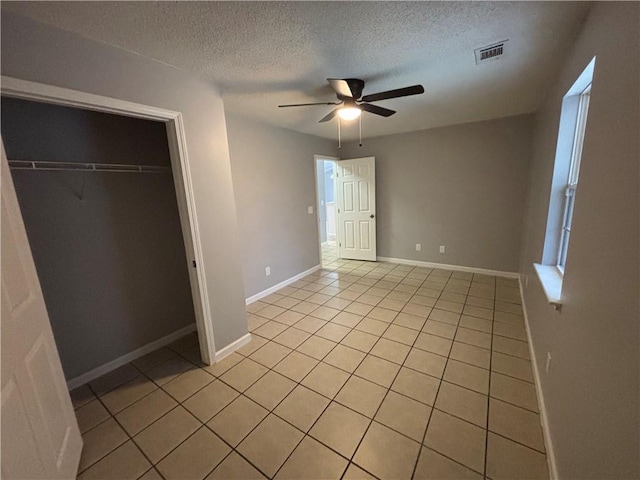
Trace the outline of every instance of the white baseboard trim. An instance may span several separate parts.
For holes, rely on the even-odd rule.
[[[102,365],[72,379],[67,382],[68,389],[71,390],[90,382],[111,371],[151,352],[157,349],[167,345],[196,330],[196,325],[195,323],[143,346],[131,352]]]
[[[237,350],[250,342],[252,337],[250,333],[248,333],[243,336],[220,350],[216,352],[215,357],[215,362],[219,361],[230,355]]]
[[[263,298],[276,291],[295,282],[300,279],[320,269],[322,265],[317,265],[313,267],[271,287],[250,297],[246,299],[246,305],[248,305]]]
[[[420,261],[387,257],[377,257],[377,261],[381,261],[430,268],[438,268],[473,273],[497,276],[517,279],[520,275],[516,272],[510,272],[493,270],[480,268],[446,264],[431,262]]]
[[[525,303],[524,294],[521,276],[518,276],[520,293],[526,332],[528,341],[531,359],[536,391],[540,414],[540,419],[548,464],[550,480],[557,480],[558,476],[556,463],[552,440],[550,432],[543,392],[537,363],[535,350],[533,346],[526,307]]]

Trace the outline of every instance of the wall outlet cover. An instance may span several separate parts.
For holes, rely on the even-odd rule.
[[[442,245],[441,247],[440,245],[439,252],[441,253],[445,253],[446,249],[444,245]]]
[[[313,214],[313,206],[309,206],[308,209],[308,214]]]
[[[417,243],[419,244],[416,244],[416,248],[415,246],[416,251],[421,251],[421,244]]]
[[[271,272],[270,267],[266,267],[265,270],[265,272],[266,276],[270,276]]]

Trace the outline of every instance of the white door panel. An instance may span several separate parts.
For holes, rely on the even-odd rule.
[[[376,261],[376,230],[375,207],[375,157],[367,157],[358,159],[342,160],[337,163],[338,176],[337,180],[338,196],[339,258]]]
[[[2,352],[1,417],[1,430],[2,479],[75,478],[82,447],[82,441],[56,347],[13,185],[5,153],[2,146],[1,173],[2,196],[1,239],[2,256],[1,343]]]

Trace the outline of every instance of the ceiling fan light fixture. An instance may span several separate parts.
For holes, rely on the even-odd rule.
[[[342,120],[348,121],[353,120],[357,118],[361,115],[361,109],[357,107],[343,107],[338,110],[338,114]]]

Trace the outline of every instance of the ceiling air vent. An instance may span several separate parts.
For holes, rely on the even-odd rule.
[[[488,46],[482,47],[474,50],[475,56],[476,64],[480,64],[501,58],[505,52],[505,45],[508,40],[505,40],[500,42],[492,44]]]

